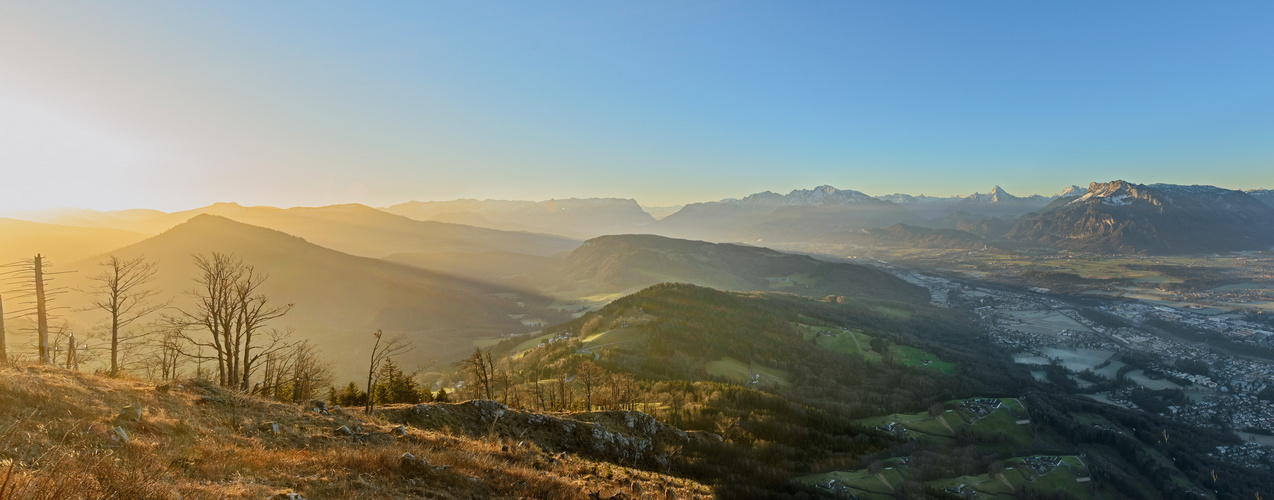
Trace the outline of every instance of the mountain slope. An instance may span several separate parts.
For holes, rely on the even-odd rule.
[[[541,201],[487,200],[466,199],[438,202],[422,202],[414,201],[386,207],[384,211],[422,221],[434,220],[454,222],[502,230],[527,230],[562,235],[574,238],[585,238],[599,235],[635,232],[655,221],[654,217],[644,211],[634,199],[596,198],[583,199],[571,198]]]
[[[879,200],[857,191],[838,189],[827,185],[808,190],[793,190],[785,196],[767,191],[742,198],[690,204],[652,225],[656,232],[667,236],[725,241],[750,241],[785,242],[804,241],[815,235],[827,232],[887,226],[897,223],[919,221],[918,217],[903,207],[891,202]]]
[[[162,211],[147,209],[137,209],[108,211],[74,208],[56,208],[50,209],[12,212],[5,215],[18,219],[42,223],[95,228],[108,228],[132,230],[131,226],[146,220],[167,215]]]
[[[6,264],[20,260],[30,259],[37,254],[41,254],[51,259],[52,263],[64,265],[126,245],[134,243],[147,237],[143,234],[115,229],[84,227],[30,222],[22,220],[0,218],[0,237],[4,238],[0,246],[0,264]]]
[[[806,256],[783,253],[765,248],[676,239],[652,235],[615,235],[591,239],[567,256],[559,270],[561,289],[581,291],[577,295],[597,293],[623,293],[663,282],[686,282],[733,291],[782,291],[820,298],[829,295],[869,296],[889,300],[926,303],[929,295],[923,289],[907,283],[885,272],[855,264],[825,262]]]
[[[111,253],[123,257],[142,255],[158,263],[159,275],[155,285],[169,295],[178,295],[177,306],[190,299],[180,294],[191,287],[198,271],[190,255],[215,251],[238,255],[246,263],[271,274],[262,291],[277,303],[296,303],[295,309],[274,326],[294,326],[303,337],[314,338],[330,355],[337,355],[341,375],[349,378],[370,348],[370,333],[380,329],[390,332],[408,332],[420,348],[411,355],[411,365],[427,359],[457,357],[472,348],[471,339],[531,330],[519,320],[550,320],[560,317],[542,307],[548,300],[490,285],[376,259],[357,257],[315,245],[295,236],[210,215],[200,215],[157,236]],[[75,265],[81,277],[97,272],[95,258]]]
[[[1266,189],[1256,189],[1247,191],[1247,194],[1268,205],[1274,206],[1274,190]]]
[[[1246,193],[1209,186],[1187,186],[1164,184],[1140,185],[1119,180],[1107,183],[1092,183],[1084,195],[1074,199],[1062,198],[1037,215],[1022,219],[1004,238],[1012,241],[1050,246],[1079,251],[1178,254],[1267,249],[1274,245],[1274,209]]]
[[[201,214],[217,215],[248,224],[273,229],[304,238],[319,245],[360,256],[379,257],[405,252],[478,252],[499,250],[536,255],[549,255],[574,248],[578,242],[565,238],[535,233],[501,231],[458,224],[415,220],[356,204],[281,209],[273,207],[245,207],[232,203],[220,203],[209,206],[149,219],[133,226],[136,230],[156,234]]]

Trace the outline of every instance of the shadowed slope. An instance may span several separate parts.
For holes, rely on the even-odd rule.
[[[782,291],[820,298],[829,295],[870,296],[888,300],[927,302],[929,296],[923,289],[907,283],[883,271],[855,264],[824,262],[808,256],[788,254],[760,247],[675,239],[652,235],[618,235],[598,237],[587,241],[567,257],[560,269],[562,288],[594,293],[621,293],[663,282],[687,282],[726,290],[743,291]]]
[[[380,328],[388,332],[408,332],[418,346],[413,362],[436,357],[446,359],[472,349],[471,339],[529,330],[516,317],[524,314],[537,319],[550,312],[540,309],[548,300],[498,287],[380,260],[353,256],[313,244],[295,236],[210,215],[200,215],[160,235],[112,253],[125,258],[140,255],[160,263],[157,286],[172,296],[190,288],[198,271],[190,256],[214,251],[236,254],[246,263],[271,274],[262,291],[275,301],[296,303],[295,309],[274,326],[296,326],[299,334],[316,340],[330,355],[336,356],[341,377],[348,376],[362,363],[363,351],[370,348],[370,333]],[[85,276],[96,271],[96,258],[77,265]],[[181,296],[178,305],[189,298]]]

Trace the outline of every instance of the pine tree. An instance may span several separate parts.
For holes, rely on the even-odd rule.
[[[421,389],[411,376],[404,374],[391,359],[387,359],[380,371],[379,381],[374,388],[376,401],[386,404],[403,403],[418,403],[422,401],[423,397]]]
[[[340,393],[336,394],[334,399],[336,403],[347,407],[363,405],[366,403],[366,393],[359,389],[356,383],[351,381]]]

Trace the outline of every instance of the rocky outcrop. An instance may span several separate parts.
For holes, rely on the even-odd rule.
[[[553,415],[512,410],[493,400],[472,400],[457,404],[433,403],[379,410],[380,416],[392,422],[401,422],[417,428],[467,434],[474,436],[495,435],[503,438],[530,441],[547,451],[564,452],[646,469],[663,470],[670,466],[669,453],[687,444],[714,439],[713,434],[686,432],[665,424],[645,413],[628,411],[592,412]]]

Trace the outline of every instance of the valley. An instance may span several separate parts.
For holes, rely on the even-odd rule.
[[[825,187],[685,207],[688,215],[624,222],[659,234],[611,234],[575,240],[589,231],[558,231],[582,220],[604,233],[607,217],[569,213],[574,207],[630,211],[628,203],[572,201],[552,216],[538,213],[544,205],[496,204],[490,212],[473,200],[455,206],[502,222],[481,227],[412,219],[361,206],[278,209],[223,204],[179,214],[133,213],[127,218],[80,212],[61,232],[123,245],[106,253],[158,263],[151,286],[172,297],[168,311],[186,311],[200,303],[198,257],[214,250],[261,273],[260,296],[287,302],[286,315],[272,320],[270,338],[270,356],[245,369],[242,397],[293,404],[359,406],[369,399],[361,380],[385,333],[397,351],[367,382],[378,402],[369,417],[448,435],[524,440],[545,421],[562,429],[533,435],[537,447],[641,474],[666,474],[722,497],[811,496],[978,498],[1150,498],[1168,495],[1219,498],[1264,487],[1250,471],[1272,471],[1274,348],[1267,308],[1273,260],[1266,251],[1158,256],[1025,246],[956,229],[914,227],[887,219],[889,201]],[[70,359],[65,343],[77,333],[77,363],[100,371],[111,348],[84,292],[101,259],[91,257],[67,265],[51,359]],[[217,373],[231,351],[191,356],[178,345],[157,372],[146,346],[175,316],[164,311],[145,329],[135,329],[123,361],[123,373],[172,383]],[[984,202],[1001,222],[1064,198],[1019,200],[997,188],[989,195],[923,202],[934,226],[944,210],[974,210]],[[33,362],[38,327],[30,310],[7,316],[10,358],[19,365]],[[734,220],[715,242],[666,236],[723,218]],[[456,221],[447,206],[400,206],[402,214]],[[610,495],[637,490],[603,481],[586,483]],[[207,327],[188,323],[179,332],[197,345]],[[646,434],[627,434],[620,425],[650,418]],[[625,443],[620,455],[603,454],[599,439]],[[866,203],[869,211],[823,205]],[[897,220],[926,225],[916,213]],[[478,410],[449,406],[466,399]],[[295,374],[278,367],[295,359]],[[27,245],[46,241],[30,232]]]

